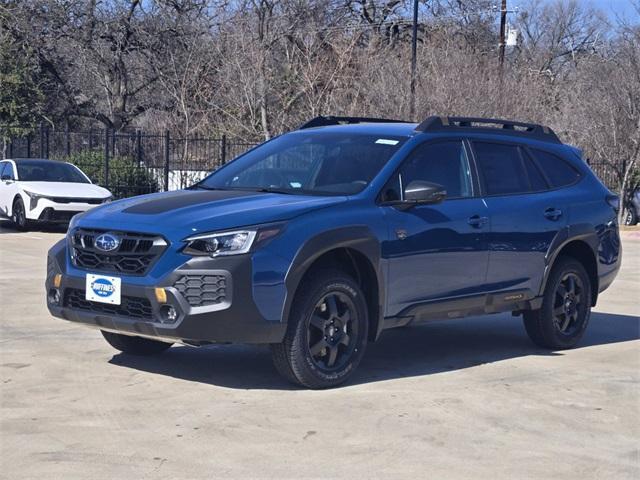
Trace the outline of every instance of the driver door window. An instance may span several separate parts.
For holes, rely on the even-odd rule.
[[[447,198],[465,198],[474,196],[470,164],[462,141],[447,141],[425,144],[416,148],[402,167],[400,171],[400,181],[403,189],[413,181],[419,180],[438,184],[443,186],[447,192]]]

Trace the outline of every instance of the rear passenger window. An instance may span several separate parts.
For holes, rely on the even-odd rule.
[[[531,149],[532,154],[551,183],[553,187],[562,187],[573,183],[577,181],[579,177],[579,173],[565,161],[555,155],[539,150]]]
[[[517,146],[492,143],[474,142],[474,149],[482,175],[485,188],[486,194],[491,195],[498,195],[529,192],[531,190],[527,174],[523,163],[523,159]]]
[[[525,154],[524,159],[525,165],[531,186],[531,191],[540,191],[548,189],[548,185],[542,174],[539,169],[529,157]]]

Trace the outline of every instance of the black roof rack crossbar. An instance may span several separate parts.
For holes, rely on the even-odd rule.
[[[394,119],[373,118],[367,117],[325,116],[318,116],[308,121],[299,127],[300,130],[309,128],[334,125],[367,123],[406,123],[405,121]]]
[[[491,133],[522,136],[555,143],[562,143],[553,130],[548,127],[538,124],[499,119],[468,117],[452,117],[430,116],[417,126],[415,130],[420,132],[459,131],[463,130],[467,132],[476,131],[480,131],[483,133]]]

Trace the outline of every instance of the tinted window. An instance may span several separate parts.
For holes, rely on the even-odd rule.
[[[329,194],[354,194],[364,189],[402,144],[406,141],[406,137],[383,136],[344,132],[298,131],[277,138],[258,147],[216,171],[199,184],[203,188],[242,189],[276,189],[284,192],[316,195]]]
[[[528,179],[520,152],[519,147],[515,146],[491,143],[474,142],[474,149],[482,175],[487,195],[498,195],[527,192],[531,190]]]
[[[31,160],[22,160],[17,163],[18,177],[20,181],[64,182],[77,183],[90,183],[80,172],[75,166],[62,162]]]
[[[523,161],[524,159],[525,166],[531,186],[531,191],[539,191],[547,189],[548,185],[542,174],[539,169],[529,157],[525,155]]]
[[[12,165],[10,162],[4,162],[0,164],[0,177],[4,176],[8,176],[12,179],[14,179],[15,178]]]
[[[417,180],[435,183],[443,186],[447,192],[447,197],[469,197],[473,195],[472,180],[468,159],[461,141],[441,142],[419,146],[410,156],[401,169],[402,184],[405,188],[411,182]]]
[[[572,167],[559,157],[555,155],[539,150],[532,149],[531,152],[549,180],[554,187],[560,187],[574,183],[579,177],[579,173]]]

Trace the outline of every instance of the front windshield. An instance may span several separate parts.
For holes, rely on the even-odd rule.
[[[401,145],[406,141],[406,137],[355,134],[346,132],[298,131],[281,136],[254,149],[216,171],[197,185],[202,188],[276,191],[282,193],[317,195],[347,195],[357,193],[364,189]]]
[[[54,182],[90,183],[81,172],[74,166],[63,162],[45,161],[21,161],[17,162],[18,180],[23,181]]]

